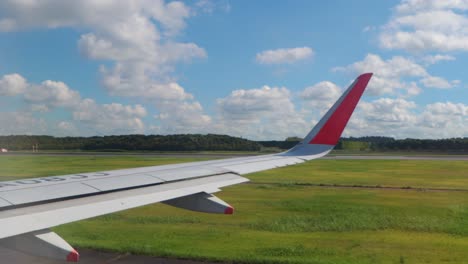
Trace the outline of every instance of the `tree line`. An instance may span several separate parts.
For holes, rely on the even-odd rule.
[[[39,150],[74,150],[97,151],[217,151],[221,150],[226,151],[259,151],[261,147],[257,142],[231,136],[210,134],[206,135],[194,134],[181,134],[179,135],[130,135],[108,136],[82,137],[63,137],[41,136],[27,136],[23,135],[17,136],[0,136],[0,147],[12,150],[31,150],[36,144]]]
[[[455,152],[468,152],[468,137],[462,138],[436,139],[414,139],[410,138],[404,139],[396,139],[391,137],[371,136],[367,136],[363,137],[357,137],[341,138],[335,149],[340,150],[372,151],[413,151],[444,152],[448,151]],[[262,146],[271,148],[275,147],[284,150],[291,148],[301,140],[296,138],[295,140],[273,141],[258,141]]]
[[[0,136],[0,148],[6,148],[10,150],[31,150],[35,145],[40,150],[73,150],[96,151],[258,151],[266,149],[277,150],[286,150],[298,143],[301,139],[296,137],[292,137],[282,141],[254,141],[225,135],[209,134],[205,135],[197,134],[179,134],[177,135],[127,135],[111,136],[77,137],[32,136],[24,135]],[[342,150],[369,151],[431,151],[435,152],[439,151],[468,152],[468,138],[432,139],[395,139],[391,137],[369,136],[365,137],[357,137],[341,138],[335,149]]]

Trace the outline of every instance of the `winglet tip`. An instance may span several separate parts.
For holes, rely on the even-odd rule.
[[[233,214],[234,210],[234,208],[230,206],[226,207],[226,208],[224,212],[224,214],[229,214],[229,215]]]
[[[360,79],[363,78],[368,78],[372,77],[373,73],[372,72],[369,72],[361,74],[358,78]]]
[[[79,260],[79,253],[74,249],[67,255],[67,259],[65,259],[69,262],[78,262]]]

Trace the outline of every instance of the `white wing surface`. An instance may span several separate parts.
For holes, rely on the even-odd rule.
[[[249,181],[240,175],[264,170],[296,164],[324,156],[331,151],[338,141],[347,123],[372,75],[368,73],[359,76],[304,139],[289,151],[277,154],[168,165],[47,177],[0,182],[0,245],[30,254],[78,262],[79,255],[68,243],[48,229],[54,226],[154,203],[159,202],[186,209],[203,212],[233,214],[233,207],[213,195],[223,187]]]

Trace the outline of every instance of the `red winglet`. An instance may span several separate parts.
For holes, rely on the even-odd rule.
[[[354,85],[338,107],[335,110],[313,139],[308,144],[313,144],[336,145],[346,125],[352,114],[370,79],[373,73],[366,73],[359,76],[355,82]]]
[[[226,208],[224,212],[224,214],[233,214],[234,210],[234,208],[230,206]]]
[[[72,249],[74,250],[67,255],[67,259],[65,259],[69,262],[78,262],[79,260],[79,254],[76,250]]]

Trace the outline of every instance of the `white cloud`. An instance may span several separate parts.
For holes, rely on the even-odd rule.
[[[9,88],[19,86],[14,84],[21,83],[21,93],[15,92],[8,93],[9,96],[20,96],[29,107],[22,111],[10,112],[2,112],[0,120],[2,127],[0,130],[0,134],[4,135],[9,134],[40,134],[65,135],[66,132],[75,135],[115,134],[138,133],[144,133],[145,126],[142,119],[147,115],[147,111],[143,106],[138,104],[133,106],[116,103],[104,104],[99,104],[91,99],[81,99],[80,93],[68,87],[65,83],[61,82],[48,80],[39,84],[27,83],[26,79],[17,74],[4,75],[1,80],[9,80],[5,82]],[[63,112],[73,117],[73,120],[58,120],[56,125],[51,123],[51,121],[46,121],[47,112],[53,108],[58,108]],[[19,82],[10,80],[21,80]]]
[[[298,47],[296,48],[283,49],[269,50],[263,51],[256,54],[256,61],[261,64],[289,64],[293,63],[310,58],[314,55],[314,51],[308,47]]]
[[[309,125],[305,122],[300,114],[295,111],[294,105],[291,99],[291,94],[288,88],[263,86],[262,88],[245,90],[244,89],[234,91],[228,96],[217,100],[219,116],[216,122],[218,131],[232,135],[241,136],[245,136],[255,139],[283,139],[288,136],[303,136],[307,131]]]
[[[65,121],[61,121],[60,123],[59,121],[58,128],[61,130],[65,131],[67,133],[71,133],[76,129],[73,123]]]
[[[331,82],[327,81],[323,81],[311,86],[306,88],[298,95],[302,100],[306,102],[308,108],[312,107],[315,110],[326,110],[333,105],[334,102],[339,98],[342,93],[341,89],[335,84]]]
[[[429,76],[427,77],[420,80],[420,82],[426,87],[435,88],[446,89],[451,88],[454,86],[446,80],[440,77],[433,76]]]
[[[440,77],[431,76],[424,67],[410,59],[400,56],[395,56],[387,60],[383,60],[380,56],[373,54],[368,54],[364,59],[344,67],[338,67],[333,69],[336,71],[342,71],[349,72],[355,75],[367,72],[372,72],[374,73],[366,92],[372,95],[397,94],[403,97],[408,97],[417,95],[422,91],[415,81],[418,81],[426,87],[433,88],[451,88],[454,84]]]
[[[414,121],[414,117],[410,110],[416,108],[416,103],[412,101],[408,101],[403,99],[380,98],[370,103],[368,102],[361,102],[360,106],[360,110],[364,113],[365,118],[370,121],[373,121],[389,123],[409,123]]]
[[[102,133],[109,134],[125,134],[144,133],[145,126],[142,119],[147,113],[144,107],[140,105],[130,106],[116,103],[99,105],[93,99],[84,99],[73,112],[73,118],[76,123],[83,125],[92,130],[90,134]]]
[[[461,103],[456,103],[446,102],[444,103],[438,102],[436,103],[430,104],[426,106],[427,111],[437,115],[448,115],[465,116],[465,118],[468,118],[468,105],[465,105]]]
[[[401,49],[413,52],[430,51],[443,51],[468,50],[468,18],[466,12],[468,9],[468,2],[466,1],[411,0],[403,2],[395,8],[395,14],[384,27],[379,37],[381,47],[389,49]]]
[[[27,86],[27,83],[25,79],[20,75],[15,73],[16,74],[12,74],[4,75],[0,81],[0,96],[11,96],[23,93],[23,92]]]
[[[426,106],[424,111],[421,115],[418,124],[421,131],[419,135],[430,138],[466,137],[468,134],[468,106],[461,103],[444,102],[446,103],[438,102]]]
[[[435,55],[428,55],[423,57],[422,60],[427,64],[425,65],[430,65],[438,63],[440,61],[452,61],[456,59],[455,57],[448,55],[437,54]]]
[[[395,137],[400,138],[404,135],[412,135],[407,133],[414,125],[417,120],[416,115],[411,111],[417,107],[416,103],[402,99],[381,98],[370,102],[360,102],[347,127],[344,132],[344,136],[365,136],[370,135]]]
[[[202,12],[211,14],[212,13],[216,10],[220,10],[225,12],[229,12],[231,9],[231,7],[228,1],[229,0],[223,0],[225,1],[219,0],[200,0],[195,3],[196,11],[194,12],[200,11]]]
[[[377,28],[374,26],[367,26],[363,28],[362,31],[362,32],[366,32],[373,31]]]
[[[46,123],[44,119],[34,117],[32,113],[26,112],[0,112],[0,135],[29,135],[38,134],[42,135],[48,132]]]
[[[148,0],[126,1],[111,0],[107,1],[84,0],[77,2],[72,2],[66,3],[59,0],[33,1],[27,1],[5,0],[0,3],[0,13],[1,17],[0,22],[0,30],[5,31],[19,30],[35,28],[84,27],[100,27],[104,28],[108,27],[116,29],[114,33],[118,34],[118,27],[123,31],[121,37],[128,36],[135,34],[128,30],[127,23],[128,22],[146,18],[154,19],[160,23],[165,29],[171,32],[178,32],[185,27],[185,19],[190,16],[190,10],[186,5],[181,2],[177,1],[170,2],[166,4],[163,0]],[[136,27],[132,30],[138,30]]]
[[[177,95],[167,95],[165,100],[158,101],[159,112],[152,121],[147,119],[148,113],[143,105],[124,105],[119,103],[99,104],[92,99],[82,99],[79,93],[68,87],[65,83],[54,81],[45,81],[40,84],[29,83],[19,75],[15,77],[27,84],[21,94],[11,93],[10,96],[21,96],[32,108],[26,108],[22,111],[0,113],[0,135],[18,134],[83,135],[145,133],[181,133],[223,133],[255,139],[283,139],[289,136],[304,136],[323,113],[341,94],[340,88],[331,82],[325,81],[306,88],[297,95],[307,110],[296,111],[291,92],[287,88],[266,86],[256,89],[236,90],[226,97],[217,100],[217,111],[214,118],[204,114],[202,105],[190,98],[180,99],[180,95],[188,95],[182,89]],[[421,138],[462,137],[468,135],[468,106],[462,103],[444,102],[433,103],[419,108],[415,102],[400,98],[381,98],[370,102],[361,101],[346,130],[344,135],[350,136],[380,135],[401,138],[412,136]],[[47,111],[54,107],[72,116],[70,120],[49,120]]]
[[[71,89],[64,83],[55,81],[47,80],[39,84],[34,84],[28,83],[24,77],[16,73],[4,75],[0,80],[0,95],[5,96],[15,96],[19,95],[28,103],[32,105],[32,110],[42,112],[50,110],[50,108],[59,107],[65,107],[72,108],[81,101],[79,92]]]
[[[203,113],[203,108],[199,102],[193,101],[192,102],[184,101],[176,104],[168,101],[158,102],[157,108],[159,111],[158,115],[154,116],[159,122],[159,126],[154,126],[152,132],[167,134],[181,133],[213,133],[211,125],[212,125],[212,118],[209,116]]]
[[[457,103],[447,102],[443,103],[439,102],[420,107],[415,102],[402,99],[381,98],[370,102],[359,102],[356,112],[351,119],[345,131],[345,136],[365,136],[369,135],[386,136],[401,138],[435,138],[466,137],[468,134],[468,106],[461,103]]]
[[[395,9],[400,13],[410,13],[418,11],[431,10],[449,9],[468,10],[468,0],[446,0],[442,1],[434,0],[403,0]]]
[[[6,1],[0,2],[0,31],[14,31],[45,28],[71,28],[76,29],[83,33],[77,42],[80,52],[87,58],[107,62],[100,67],[100,73],[103,86],[110,94],[115,96],[143,98],[169,116],[181,121],[181,125],[186,123],[177,110],[182,107],[195,106],[199,103],[179,85],[172,74],[177,63],[189,63],[194,59],[207,57],[206,51],[194,43],[187,43],[178,41],[178,37],[186,26],[186,20],[195,13],[189,6],[179,1],[166,2],[162,0],[151,0],[121,1],[115,0],[101,1],[85,0],[77,2],[65,3],[60,0],[48,0],[46,1]],[[54,97],[36,101],[53,101]],[[205,118],[205,114],[201,113],[197,118]],[[35,97],[28,97],[33,102]],[[38,88],[36,92],[43,91]],[[59,105],[57,99],[55,104]]]
[[[80,101],[80,94],[76,91],[69,88],[65,83],[48,80],[38,85],[31,84],[26,90],[24,96],[25,100],[31,103],[37,104],[42,106],[43,109],[48,108],[61,107],[72,108],[77,105]]]

